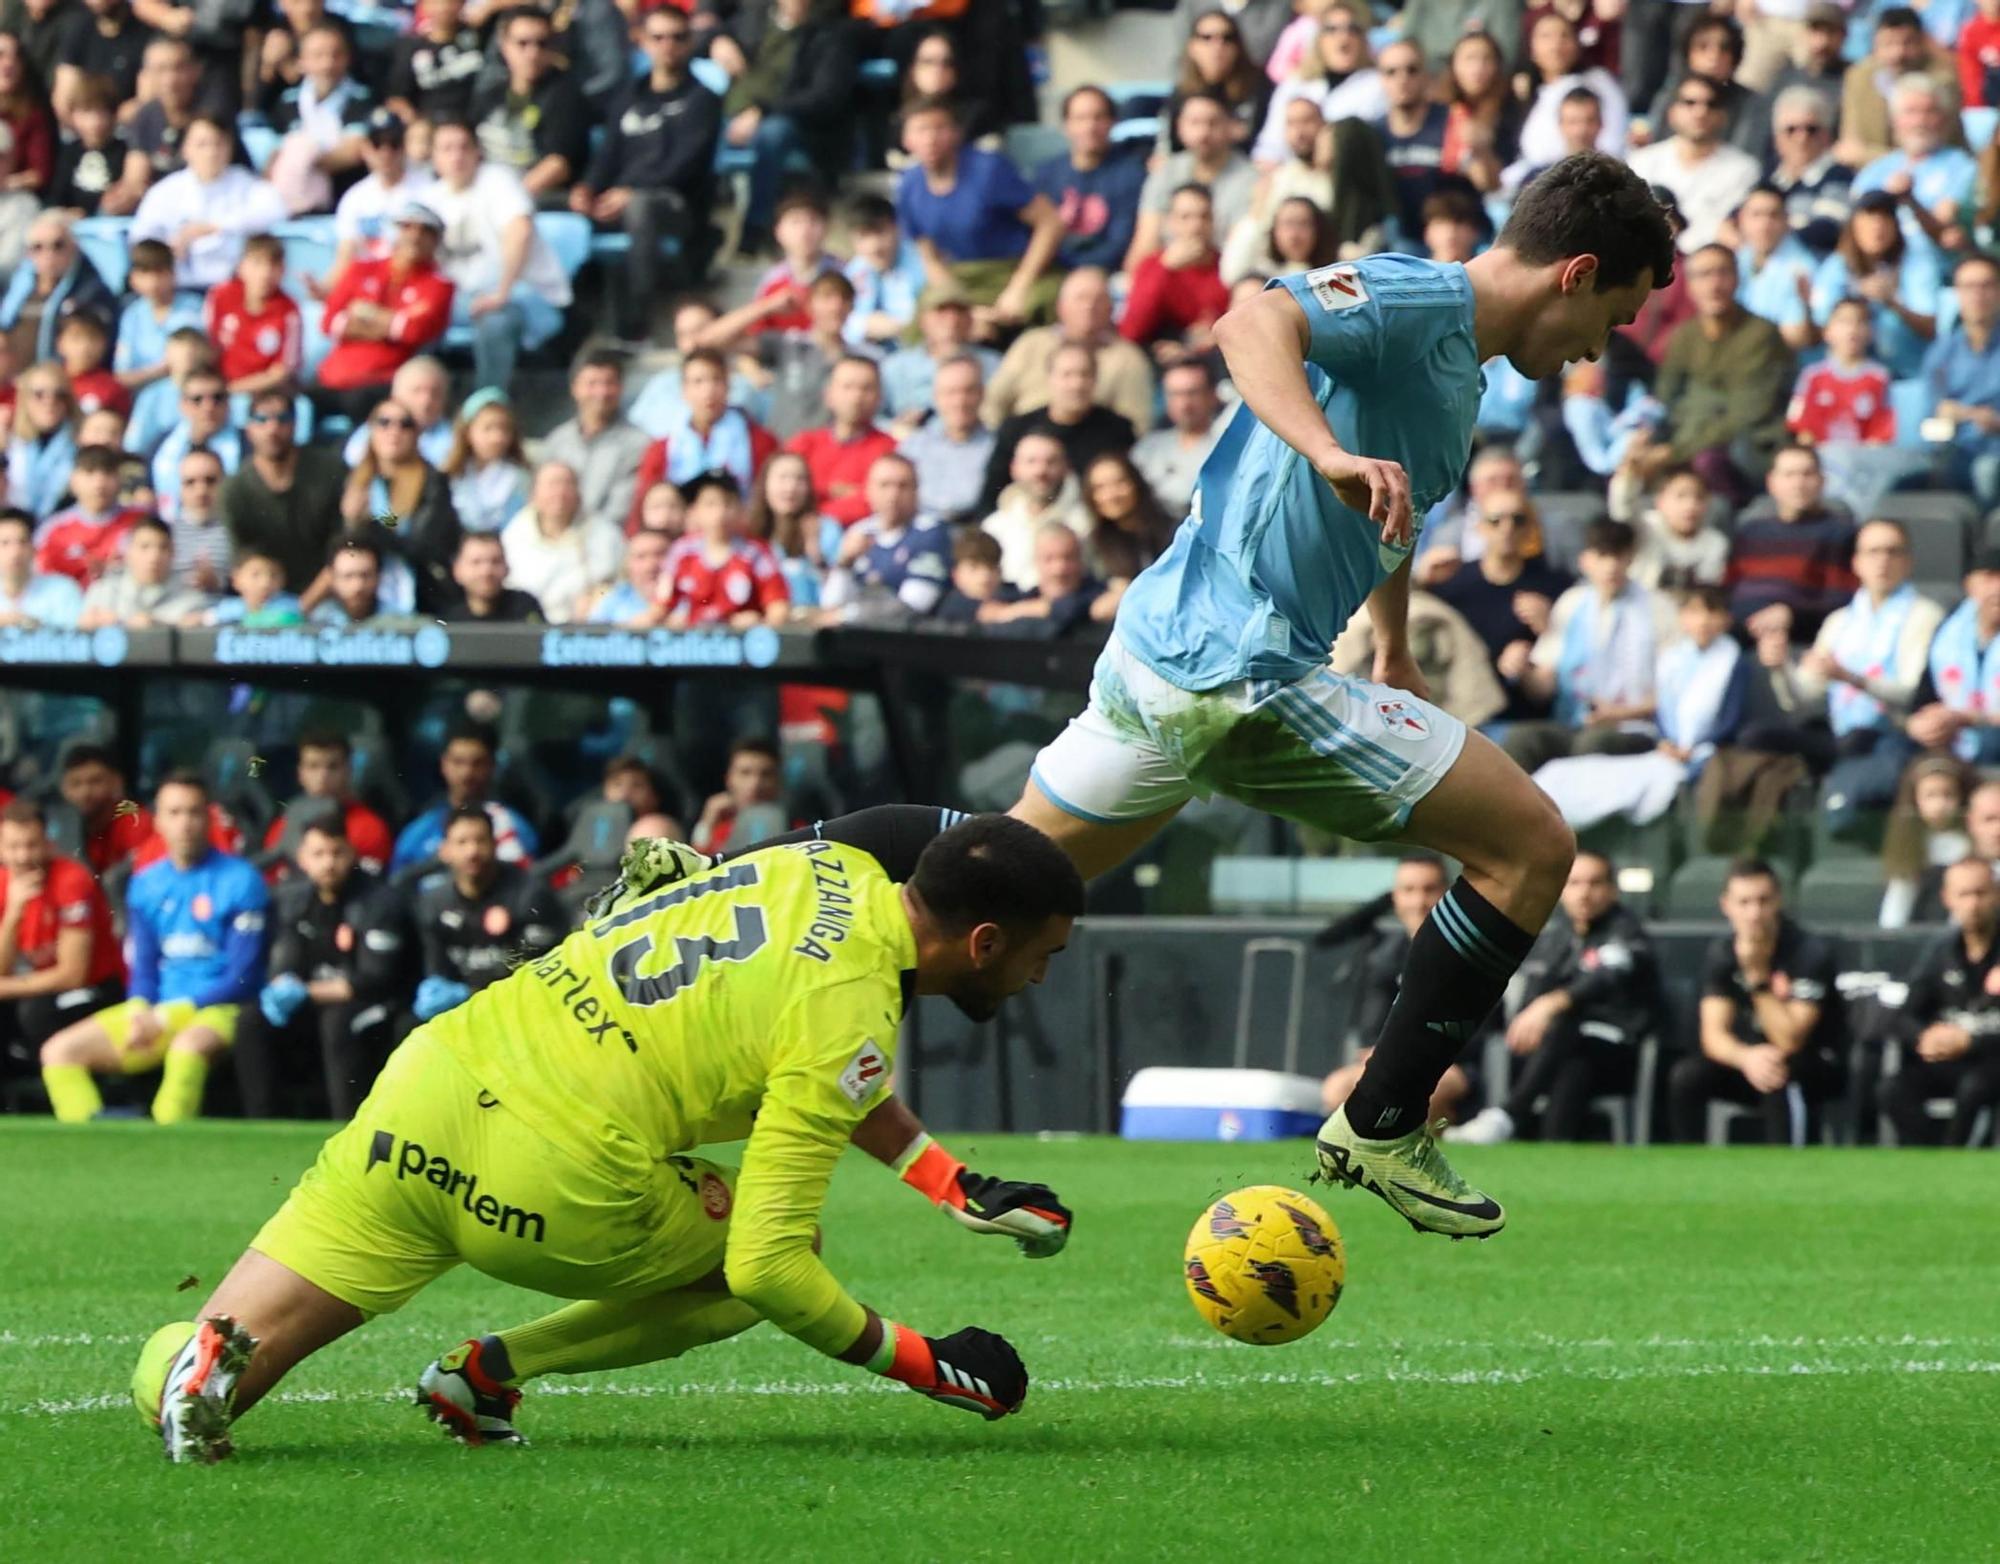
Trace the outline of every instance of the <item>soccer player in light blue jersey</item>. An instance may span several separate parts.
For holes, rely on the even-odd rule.
[[[1401,989],[1358,1086],[1318,1136],[1322,1176],[1373,1191],[1420,1230],[1486,1238],[1504,1225],[1502,1206],[1452,1171],[1424,1122],[1431,1089],[1494,1006],[1555,904],[1573,858],[1574,837],[1552,804],[1496,746],[1429,702],[1405,632],[1415,522],[1457,485],[1468,459],[1486,359],[1503,355],[1532,380],[1597,354],[1673,270],[1672,222],[1644,181],[1617,160],[1586,153],[1559,162],[1524,190],[1494,248],[1462,266],[1387,254],[1285,277],[1218,323],[1215,335],[1244,403],[1202,469],[1188,516],[1169,549],[1126,593],[1083,714],[1040,754],[1016,814],[1060,842],[1089,877],[1138,851],[1192,797],[1217,792],[1348,838],[1416,844],[1457,858],[1464,872],[1413,939]],[[1334,640],[1364,603],[1376,634],[1374,682],[1335,675],[1327,665]]]

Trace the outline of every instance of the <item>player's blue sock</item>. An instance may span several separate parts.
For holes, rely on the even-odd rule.
[[[1345,1106],[1348,1124],[1363,1138],[1392,1139],[1409,1133],[1425,1121],[1430,1095],[1450,1065],[1479,1030],[1533,944],[1534,936],[1513,922],[1460,877],[1413,937],[1396,999],[1361,1078]]]

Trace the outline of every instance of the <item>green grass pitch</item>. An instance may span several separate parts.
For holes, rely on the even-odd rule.
[[[1187,1229],[1208,1200],[1242,1184],[1303,1180],[1304,1145],[1174,1146],[957,1138],[977,1168],[1048,1179],[1079,1212],[1069,1253],[1040,1264],[958,1230],[872,1164],[843,1166],[827,1218],[828,1259],[861,1297],[928,1331],[979,1323],[1010,1335],[1036,1378],[1023,1416],[992,1427],[821,1359],[767,1328],[660,1367],[531,1385],[522,1415],[530,1449],[465,1451],[439,1437],[406,1400],[414,1373],[444,1344],[539,1313],[542,1302],[464,1271],[308,1364],[242,1425],[237,1460],[215,1469],[170,1469],[124,1398],[131,1358],[153,1325],[188,1314],[309,1159],[323,1132],[310,1126],[114,1124],[78,1130],[0,1121],[0,1548],[9,1559],[744,1560],[1460,1559],[1973,1560],[2000,1555],[1994,1434],[2000,1367],[2000,1157],[1979,1154],[1508,1147],[1463,1158],[1511,1207],[1510,1230],[1483,1247],[1418,1237],[1364,1195],[1322,1195],[1348,1241],[1349,1291],[1326,1326],[1299,1345],[1255,1350],[1212,1336],[1187,1305],[1177,1261]]]

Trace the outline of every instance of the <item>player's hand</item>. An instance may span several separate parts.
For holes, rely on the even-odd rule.
[[[977,1327],[966,1327],[945,1338],[928,1338],[884,1320],[882,1329],[896,1333],[895,1354],[886,1374],[936,1402],[970,1411],[992,1422],[1021,1409],[1028,1387],[1028,1375],[1015,1349],[1000,1335]]]
[[[308,998],[307,984],[294,974],[286,973],[271,980],[261,991],[259,997],[259,1010],[272,1026],[285,1027]]]
[[[1072,1214],[1047,1186],[1037,1183],[1010,1181],[959,1170],[953,1188],[940,1207],[971,1232],[1012,1237],[1023,1254],[1031,1259],[1053,1257],[1065,1247],[1073,1222]]]
[[[1400,464],[1337,451],[1317,466],[1322,477],[1330,484],[1341,501],[1351,509],[1364,514],[1380,528],[1381,543],[1398,547],[1409,546],[1413,536],[1411,501],[1408,476]]]
[[[1405,691],[1422,699],[1429,699],[1428,683],[1415,659],[1406,648],[1394,650],[1378,647],[1374,658],[1373,671],[1374,682]]]
[[[463,1002],[470,996],[470,989],[466,984],[441,976],[433,975],[423,979],[416,992],[413,1010],[418,1020],[426,1021]]]

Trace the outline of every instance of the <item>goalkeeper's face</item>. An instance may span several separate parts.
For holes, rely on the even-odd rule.
[[[944,992],[965,1015],[978,1022],[995,1016],[1003,1000],[1027,987],[1043,981],[1051,959],[1067,945],[1073,920],[1064,916],[1048,919],[1037,927],[1014,929],[991,923],[976,925],[965,937],[969,968],[954,979]]]

